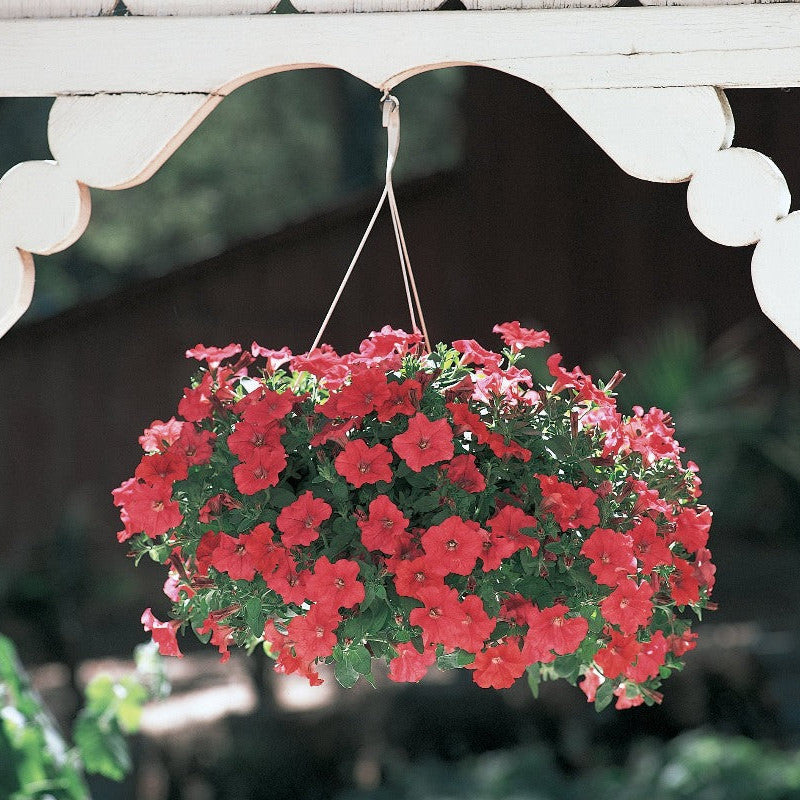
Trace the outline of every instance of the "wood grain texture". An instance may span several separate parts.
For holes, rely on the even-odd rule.
[[[687,205],[692,222],[708,239],[727,246],[744,246],[758,241],[766,229],[789,212],[791,198],[785,178],[772,161],[762,154],[748,148],[731,148],[714,154],[705,161],[692,178],[687,193]]]
[[[711,153],[729,146],[733,137],[733,116],[724,93],[712,87],[668,87],[643,89],[550,90],[550,94],[565,110],[626,173],[641,179],[665,183],[686,181]]]
[[[107,189],[122,189],[144,182],[159,168],[221,100],[221,96],[194,94],[140,95],[125,94],[57,98],[51,109],[48,128],[48,135],[51,152],[62,167],[77,180],[90,186]]]
[[[766,316],[800,348],[800,212],[794,212],[771,225],[765,231],[753,254],[751,271],[754,288],[759,303]]]
[[[0,95],[27,96],[128,92],[149,93],[225,93],[254,78],[291,68],[335,65],[377,87],[391,87],[414,74],[445,66],[474,63],[500,70],[550,89],[680,86],[800,86],[800,5],[793,4],[714,7],[659,7],[502,11],[467,11],[352,14],[335,16],[316,14],[165,18],[155,17],[109,17],[86,19],[0,21]]]

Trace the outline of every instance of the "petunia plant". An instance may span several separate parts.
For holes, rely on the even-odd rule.
[[[479,687],[507,688],[526,673],[535,693],[540,680],[560,677],[577,684],[600,709],[616,699],[618,709],[660,701],[659,686],[696,644],[684,612],[709,608],[715,570],[706,546],[712,513],[699,503],[700,483],[694,463],[684,465],[669,415],[655,408],[622,415],[612,393],[623,374],[596,383],[579,369],[565,370],[557,353],[547,359],[547,385],[539,384],[525,365],[531,350],[549,343],[549,334],[511,323],[495,326],[505,345],[498,353],[469,339],[425,351],[420,334],[384,328],[363,341],[358,352],[340,356],[327,345],[301,355],[259,346],[196,347],[186,353],[203,364],[178,404],[180,418],[153,422],[140,439],[145,453],[133,476],[113,492],[124,526],[118,540],[128,542],[137,559],[146,554],[169,568],[165,592],[172,602],[171,620],[161,621],[147,608],[141,620],[164,654],[181,657],[177,633],[188,626],[228,658],[230,647],[264,647],[281,673],[297,673],[319,684],[318,663],[332,664],[336,679],[347,688],[362,678],[372,683],[374,661],[386,660],[392,681],[419,681],[430,668],[468,668]]]

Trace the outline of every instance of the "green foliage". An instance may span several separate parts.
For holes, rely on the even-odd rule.
[[[136,650],[137,675],[115,680],[105,675],[96,676],[86,687],[86,705],[79,713],[73,733],[75,747],[69,747],[38,696],[33,690],[9,639],[0,635],[0,797],[10,800],[32,800],[56,797],[60,800],[89,800],[88,789],[83,778],[84,773],[99,774],[114,780],[122,780],[130,769],[131,762],[125,737],[138,731],[142,707],[152,696],[162,696],[167,690],[160,659],[152,645],[142,646]]]
[[[494,752],[455,764],[432,761],[413,765],[390,765],[388,782],[378,790],[345,792],[337,800],[393,800],[403,798],[418,800],[509,800],[643,800],[789,800],[800,796],[800,754],[782,752],[748,739],[693,732],[678,737],[666,745],[652,741],[641,742],[625,766],[600,768],[587,775],[568,778],[557,767],[553,753],[541,746]]]
[[[0,636],[0,797],[16,800],[31,800],[55,796],[64,800],[88,800],[88,790],[82,776],[81,762],[77,752],[68,748],[56,725],[33,690],[9,639]]]

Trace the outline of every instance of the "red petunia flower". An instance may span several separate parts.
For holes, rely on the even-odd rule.
[[[671,593],[676,605],[681,606],[698,602],[700,598],[700,584],[697,577],[694,566],[685,560],[675,557],[674,562],[675,570],[670,574],[669,579]]]
[[[242,579],[250,582],[255,574],[255,566],[246,548],[246,540],[245,536],[234,538],[221,531],[216,547],[211,556],[210,565],[222,572],[226,572],[232,580]]]
[[[298,398],[289,390],[280,393],[264,387],[259,390],[258,399],[248,403],[244,408],[242,412],[243,419],[247,422],[254,425],[268,425],[284,418],[291,410]]]
[[[538,528],[539,522],[536,517],[526,514],[518,507],[507,505],[487,521],[487,526],[491,531],[493,536],[513,545],[513,549],[509,554],[526,547],[530,549],[533,556],[537,555],[540,547],[539,540],[527,534],[522,533],[523,530],[532,530]]]
[[[308,545],[319,537],[319,528],[332,514],[332,507],[323,500],[315,497],[311,491],[307,491],[288,506],[284,507],[278,516],[276,524],[282,535],[281,540],[284,546],[288,547]]]
[[[487,365],[492,365],[498,369],[502,360],[502,355],[488,350],[484,348],[474,339],[469,340],[457,340],[452,343],[453,348],[462,354],[461,362],[466,365],[470,364]]]
[[[446,419],[431,421],[423,413],[418,413],[409,420],[407,431],[392,438],[392,446],[395,451],[408,465],[413,471],[418,472],[425,467],[443,460],[450,460],[454,455],[453,432]]]
[[[626,579],[607,597],[601,601],[600,606],[603,617],[609,622],[618,626],[624,634],[634,634],[639,628],[648,624],[652,616],[653,606],[651,599],[653,592],[652,586],[645,580],[638,586],[634,580]]]
[[[402,548],[408,538],[407,530],[408,520],[397,506],[386,495],[381,495],[370,503],[367,518],[358,520],[358,525],[361,531],[361,540],[367,549],[373,551],[380,551],[388,555],[396,555]]]
[[[661,630],[657,630],[652,636],[650,641],[641,643],[635,665],[629,666],[624,671],[625,677],[632,681],[639,683],[658,676],[660,667],[665,663],[666,654],[668,650],[668,643]]]
[[[421,537],[422,545],[429,562],[447,573],[462,575],[468,575],[475,567],[483,548],[483,541],[479,524],[471,520],[466,521],[455,515],[446,519],[441,523],[428,529]]]
[[[395,682],[419,682],[427,673],[429,668],[436,660],[435,647],[425,647],[422,653],[418,652],[415,646],[410,642],[395,644],[397,656],[390,661],[388,677]]]
[[[441,643],[446,647],[453,648],[458,646],[463,637],[463,628],[466,617],[466,613],[459,602],[457,590],[443,586],[441,587],[431,587],[421,592],[419,599],[424,603],[423,607],[412,609],[409,615],[410,624],[419,626],[422,630],[422,638],[425,645]]]
[[[288,636],[293,641],[296,655],[305,662],[311,662],[318,658],[324,658],[331,655],[337,642],[335,630],[341,621],[341,616],[334,611],[319,604],[315,604],[303,615],[293,617],[288,624]]]
[[[251,353],[254,358],[263,357],[267,359],[267,373],[271,375],[277,368],[291,360],[292,354],[288,347],[284,347],[279,350],[274,350],[262,347],[257,342],[253,341],[251,347]]]
[[[706,548],[712,519],[712,514],[708,508],[703,508],[699,513],[694,509],[687,508],[682,510],[675,520],[676,528],[672,539],[683,545],[690,554],[702,548]]]
[[[473,679],[476,684],[483,688],[510,688],[514,683],[525,671],[527,664],[519,647],[518,641],[515,637],[510,637],[503,643],[495,645],[476,655],[475,661],[466,668],[474,670]]]
[[[349,419],[339,422],[332,422],[328,424],[312,437],[310,443],[312,447],[317,447],[330,441],[337,442],[343,449],[348,442],[347,433],[354,429],[357,425],[357,419]]]
[[[640,562],[645,573],[652,572],[656,567],[671,564],[673,559],[672,553],[668,547],[666,542],[659,534],[655,522],[649,518],[645,518],[630,531],[634,554]]]
[[[310,576],[310,572],[306,570],[298,571],[296,562],[287,550],[283,549],[277,553],[277,566],[270,572],[263,572],[264,578],[268,587],[279,594],[285,602],[300,605],[309,599],[308,580]]]
[[[207,464],[210,460],[213,452],[212,446],[216,438],[216,434],[206,430],[197,430],[194,425],[186,424],[171,449],[183,454],[190,466]]]
[[[644,696],[634,687],[632,687],[625,683],[621,683],[612,693],[618,698],[615,704],[615,709],[620,710],[631,708],[641,705],[644,701]]]
[[[212,556],[219,542],[220,536],[219,532],[208,531],[202,536],[195,553],[195,563],[198,575],[202,576],[206,576],[210,565]]]
[[[124,507],[127,517],[123,541],[135,533],[143,532],[150,538],[155,538],[180,525],[183,519],[178,503],[172,500],[171,486],[164,484],[151,485],[140,482],[135,482],[129,485]]]
[[[258,448],[253,454],[250,459],[234,467],[232,472],[237,487],[242,494],[252,495],[259,491],[276,485],[279,481],[281,472],[286,466],[287,460],[286,453],[282,446],[274,449]]]
[[[147,608],[142,614],[141,621],[146,632],[151,632],[153,641],[158,645],[159,654],[167,656],[183,657],[178,645],[176,633],[181,624],[179,620],[174,620],[163,622],[157,619],[153,614],[151,609]]]
[[[417,558],[393,562],[395,573],[394,579],[395,589],[398,595],[420,599],[423,592],[427,589],[434,588],[438,590],[446,588],[442,578],[447,574],[440,566],[434,565],[428,557],[421,556]]]
[[[337,609],[354,607],[364,599],[365,593],[364,584],[358,580],[359,568],[358,562],[346,559],[341,559],[331,563],[326,556],[322,556],[315,562],[313,573],[307,580],[308,599],[326,606]]]
[[[502,602],[499,615],[500,619],[512,622],[517,625],[521,626],[530,624],[531,620],[535,618],[535,611],[537,610],[530,600],[517,593],[507,596]]]
[[[370,448],[363,439],[355,439],[349,441],[342,452],[335,458],[334,465],[337,473],[345,478],[349,483],[358,488],[366,484],[372,484],[382,481],[390,482],[392,478],[392,471],[390,467],[392,455],[388,448],[380,443]]]
[[[602,528],[596,528],[583,544],[579,553],[594,562],[589,566],[589,572],[596,577],[597,583],[610,586],[616,586],[630,575],[636,573],[637,566],[633,551],[633,544],[631,536],[611,530]]]
[[[139,438],[139,442],[145,452],[163,452],[168,448],[179,438],[186,423],[177,420],[173,416],[166,422],[155,419]]]
[[[230,494],[224,492],[213,496],[198,510],[198,520],[203,523],[208,523],[222,514],[225,509],[241,508],[242,504],[233,498]]]
[[[563,531],[580,527],[589,528],[596,526],[600,523],[599,511],[596,505],[597,495],[587,487],[574,488],[571,484],[560,482],[556,476],[535,475],[540,484],[543,498],[541,510],[551,512]]]
[[[256,451],[264,449],[275,449],[281,447],[280,438],[285,432],[285,428],[274,421],[252,423],[242,420],[237,423],[234,431],[227,437],[227,445],[231,452],[244,462],[251,459]]]
[[[288,555],[283,547],[274,540],[274,533],[269,523],[261,523],[253,528],[250,534],[245,537],[245,549],[256,571],[265,576],[271,575],[286,559]]]
[[[582,681],[578,684],[580,688],[586,696],[588,702],[594,702],[596,698],[596,693],[598,688],[605,680],[604,676],[590,666],[587,670]]]
[[[412,379],[408,379],[401,382],[394,381],[388,382],[388,397],[376,406],[378,419],[382,422],[388,422],[397,415],[413,416],[417,411],[417,404],[422,393],[422,387],[419,381]]]
[[[461,633],[456,646],[468,652],[476,653],[481,651],[494,630],[498,621],[486,613],[483,602],[477,595],[469,594],[462,600],[461,607],[464,617],[461,623]]]
[[[194,388],[186,388],[178,406],[178,413],[189,422],[198,422],[211,416],[212,412],[212,405],[211,401],[213,392],[212,388],[213,380],[211,373],[205,373],[199,385]]]
[[[678,657],[682,656],[696,647],[696,642],[698,634],[687,630],[680,636],[674,634],[667,637],[667,640],[670,651]]]
[[[391,397],[385,374],[381,369],[363,369],[352,375],[350,384],[342,387],[335,396],[335,411],[329,401],[320,407],[320,411],[327,416],[331,415],[330,407],[333,412],[334,417],[363,417],[375,410]]]
[[[222,624],[212,616],[210,614],[196,631],[203,636],[211,632],[210,644],[217,647],[221,657],[221,663],[227,662],[230,658],[229,647],[235,644],[233,636],[234,627]]]
[[[565,604],[558,604],[541,610],[535,607],[529,619],[529,629],[526,635],[524,651],[531,656],[532,661],[541,661],[541,650],[548,654],[551,650],[558,655],[566,655],[576,651],[588,633],[588,622],[583,616],[565,617],[570,610]]]
[[[170,486],[176,481],[183,480],[188,477],[188,462],[183,454],[172,449],[164,453],[158,453],[150,455],[145,455],[135,471],[135,477],[151,485],[164,484]]]
[[[493,328],[493,332],[500,334],[505,344],[514,350],[520,350],[524,348],[538,348],[548,344],[550,340],[550,334],[546,331],[538,331],[522,327],[518,321],[514,321],[496,325]]]
[[[607,679],[613,679],[617,677],[634,662],[639,652],[640,647],[635,637],[622,635],[616,631],[612,631],[610,641],[597,652],[594,659]]]
[[[195,347],[186,351],[186,359],[192,358],[201,361],[206,361],[210,369],[216,369],[223,359],[229,358],[242,352],[241,345],[232,343],[223,348],[215,347],[206,347],[201,344],[196,345]]]
[[[443,466],[443,471],[448,480],[463,490],[470,493],[479,493],[485,490],[486,484],[484,476],[477,468],[475,456],[471,454],[463,454],[455,457],[448,463]]]

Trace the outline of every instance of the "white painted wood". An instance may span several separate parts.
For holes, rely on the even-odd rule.
[[[0,242],[13,245],[27,251],[45,255],[64,249],[78,239],[85,229],[90,215],[90,197],[88,188],[77,182],[54,161],[29,161],[17,165],[4,174],[0,182]]]
[[[490,66],[550,89],[676,86],[800,86],[800,4],[767,5],[546,10],[338,15],[334,26],[326,15],[277,14],[210,18],[108,17],[93,19],[0,21],[0,95],[33,96],[106,92],[177,92],[225,93],[253,78],[290,68],[325,65],[339,67],[376,86],[392,87],[409,76],[445,65],[472,64]]]
[[[535,9],[589,8],[594,7],[611,7],[616,6],[619,0],[463,0],[465,7],[469,10]]]
[[[626,173],[641,179],[665,183],[686,181],[711,153],[729,146],[732,140],[734,125],[731,110],[723,92],[712,87],[667,87],[663,88],[637,89],[550,90],[550,94],[564,109]]]
[[[0,338],[12,327],[28,308],[32,299],[34,284],[34,265],[31,255],[8,244],[0,244],[0,298]]]
[[[90,186],[107,189],[127,188],[147,180],[169,157],[221,100],[221,96],[208,96],[201,94],[186,94],[138,95],[129,94],[57,98],[52,107],[48,127],[48,135],[51,152],[64,170],[77,180]]]
[[[51,18],[81,16],[94,16],[111,13],[117,4],[117,0],[0,0],[0,18],[12,19],[31,18]]]
[[[665,6],[663,5],[688,6],[711,6],[730,5],[785,2],[798,2],[798,0],[721,0],[691,0],[640,0],[642,5]]]
[[[769,226],[753,252],[751,273],[755,292],[760,305],[766,316],[800,348],[800,212],[796,211]]]
[[[430,10],[438,8],[445,0],[291,0],[293,7],[300,12],[325,13],[395,12],[408,12]]]
[[[788,214],[791,198],[784,176],[769,158],[753,150],[742,148],[731,148],[714,154],[708,158],[691,179],[687,193],[687,203],[690,216],[696,227],[710,240],[729,246],[743,246],[758,241],[765,230],[778,219]]]
[[[181,16],[202,16],[255,14],[270,13],[278,4],[279,0],[126,0],[126,7],[132,15]]]

